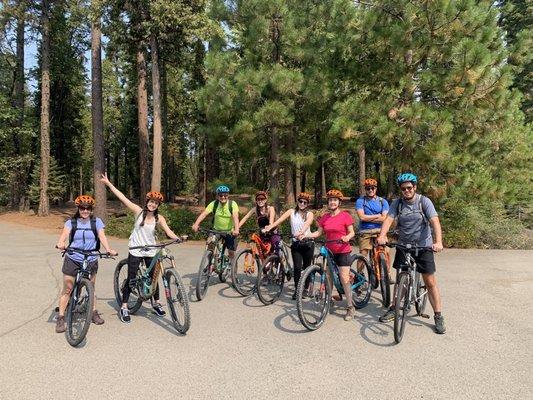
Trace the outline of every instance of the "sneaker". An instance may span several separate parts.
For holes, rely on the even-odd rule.
[[[153,306],[153,308],[155,312],[158,316],[162,316],[166,315],[166,313],[163,309],[162,305],[159,303],[155,303]]]
[[[104,320],[100,317],[100,315],[97,310],[94,310],[93,314],[92,315],[92,322],[96,324],[96,325],[100,325],[104,324]]]
[[[444,317],[441,315],[436,315],[434,316],[435,324],[435,330],[437,334],[443,334],[446,332],[446,328],[444,322]]]
[[[393,308],[389,308],[386,313],[379,318],[379,321],[382,322],[388,322],[393,320],[395,315],[395,312]]]
[[[56,325],[55,329],[56,333],[62,333],[66,331],[65,321],[64,316],[58,316],[56,321]]]
[[[344,316],[344,320],[347,321],[352,320],[355,316],[355,309],[353,306],[346,308],[346,315]]]
[[[129,323],[131,322],[131,318],[129,314],[129,310],[126,308],[121,308],[119,314],[120,320],[125,323]]]

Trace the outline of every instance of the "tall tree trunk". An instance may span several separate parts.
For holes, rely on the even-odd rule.
[[[41,121],[40,125],[41,147],[40,154],[41,160],[40,183],[40,195],[38,211],[38,216],[45,216],[49,215],[49,210],[48,184],[50,161],[50,18],[49,14],[50,10],[50,4],[48,0],[43,0],[42,5],[42,33],[41,56]]]
[[[96,205],[95,206],[95,215],[106,221],[107,217],[107,202],[106,187],[100,180],[101,175],[106,171],[105,164],[105,155],[103,125],[102,83],[101,44],[101,9],[98,1],[93,1],[93,12],[97,13],[91,25],[91,78],[92,122],[93,146],[94,156],[93,175]]]
[[[301,162],[297,161],[295,167],[295,189],[296,195],[299,193],[303,191],[302,188],[302,182],[301,184],[302,178],[302,173],[300,163]]]
[[[200,206],[205,206],[207,202],[207,138],[207,133],[200,134],[198,153],[198,202]]]
[[[279,177],[279,161],[280,157],[279,150],[279,139],[278,130],[275,126],[270,129],[271,136],[270,159],[269,189],[275,201],[275,208],[279,211],[281,205],[280,202]]]
[[[148,100],[146,84],[147,79],[145,54],[144,52],[143,45],[139,43],[136,56],[137,62],[137,101],[138,123],[139,153],[139,169],[140,191],[140,201],[143,202],[146,194],[149,190],[149,178],[148,174],[149,170],[148,159],[149,143],[148,120]]]
[[[293,177],[294,175],[294,171],[291,163],[287,162],[284,167],[284,176],[285,198],[284,196],[286,206],[292,206],[295,204],[294,183]]]
[[[160,74],[159,67],[159,52],[157,40],[153,32],[150,37],[151,56],[152,64],[152,84],[153,106],[153,150],[152,173],[151,190],[157,191],[161,191],[162,161],[162,133],[161,110]]]
[[[359,178],[359,195],[362,196],[365,194],[364,185],[364,181],[366,178],[366,153],[364,144],[360,143],[358,150],[358,156]]]
[[[167,72],[165,60],[160,60],[161,82],[161,117],[163,137],[162,162],[163,162],[163,183],[162,187],[165,197],[172,202],[175,195],[175,183],[172,179],[173,175],[173,160],[169,153],[168,134],[168,97]]]
[[[308,170],[304,169],[301,174],[301,191],[304,192],[305,192],[307,184],[307,171]]]
[[[16,64],[14,74],[14,81],[12,99],[12,103],[17,115],[15,126],[13,130],[13,147],[15,156],[21,155],[21,146],[19,137],[21,129],[24,123],[24,85],[25,81],[24,70],[24,52],[25,30],[25,17],[27,5],[25,0],[21,0],[18,5],[16,16],[17,20],[16,27]],[[23,210],[25,202],[22,198],[27,186],[28,175],[26,173],[26,168],[19,168],[15,173],[11,188],[10,208],[18,207]]]
[[[323,163],[321,162],[317,167],[315,171],[314,184],[314,209],[318,209],[322,208],[323,202],[323,196],[325,192],[323,191],[322,186],[322,171],[323,171],[322,167]]]

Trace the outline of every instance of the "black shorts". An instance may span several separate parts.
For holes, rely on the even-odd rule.
[[[238,241],[236,237],[228,233],[227,235],[223,235],[225,245],[227,249],[231,251],[235,251],[236,250],[238,245]],[[211,239],[212,235],[209,239],[208,237],[208,243],[211,243]]]
[[[78,271],[82,266],[82,262],[78,262],[71,259],[67,256],[65,256],[63,265],[62,270],[63,274],[74,277],[76,277]],[[93,275],[97,274],[98,268],[98,260],[90,262],[88,268],[92,276]]]
[[[343,267],[352,265],[351,264],[352,258],[351,253],[333,253],[333,259],[335,263],[338,267],[343,266]]]
[[[417,271],[424,274],[431,274],[435,273],[436,269],[434,258],[434,252],[427,250],[422,250],[418,252],[418,256],[415,256],[413,251],[412,255],[417,264]],[[408,268],[405,264],[405,256],[402,250],[397,249],[396,252],[394,261],[393,268],[398,269],[405,270]]]

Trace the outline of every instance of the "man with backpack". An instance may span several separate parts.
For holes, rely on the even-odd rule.
[[[443,250],[441,226],[435,207],[429,198],[416,193],[417,187],[417,176],[411,173],[403,173],[398,176],[397,181],[401,191],[401,198],[393,201],[377,239],[378,244],[387,244],[387,233],[394,220],[397,219],[398,242],[402,244],[410,244],[422,247],[432,248],[432,250],[419,251],[417,255],[412,254],[417,264],[417,270],[421,273],[428,292],[428,296],[434,312],[435,328],[436,333],[443,334],[446,330],[443,317],[441,313],[441,299],[435,276],[435,264],[433,252],[439,252]],[[396,251],[393,267],[397,269],[402,268],[405,262],[405,257],[402,251]],[[387,322],[394,319],[394,304],[380,319],[381,322]],[[436,239],[433,242],[432,229]]]
[[[372,237],[376,237],[379,233],[383,223],[389,211],[389,205],[387,201],[377,195],[377,181],[373,178],[369,178],[364,180],[365,195],[360,197],[356,200],[355,207],[357,215],[360,221],[359,228],[359,248],[360,252],[363,256],[368,257],[369,252],[372,248]]]
[[[228,199],[230,190],[226,185],[221,185],[216,188],[217,199],[208,204],[204,211],[199,215],[192,227],[193,231],[198,232],[200,224],[209,214],[213,214],[213,220],[212,229],[232,234],[226,237],[225,242],[230,260],[233,259],[237,245],[236,237],[239,235],[239,208],[236,202]]]

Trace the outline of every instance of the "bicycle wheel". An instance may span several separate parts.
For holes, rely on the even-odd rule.
[[[331,304],[331,294],[329,286],[326,279],[326,274],[322,269],[320,265],[310,265],[304,272],[301,277],[297,288],[296,301],[296,305],[299,318],[301,322],[307,329],[312,331],[318,329],[324,322],[328,314]]]
[[[427,289],[421,275],[419,275],[417,284],[415,306],[418,317],[419,316],[423,314],[427,303],[428,295]]]
[[[223,270],[222,272],[218,273],[218,277],[220,281],[220,282],[224,283],[226,282],[228,277],[231,273],[231,266],[229,263]]]
[[[207,292],[209,285],[209,281],[211,274],[212,270],[212,266],[213,252],[210,250],[206,250],[202,258],[198,272],[196,287],[196,295],[198,300],[201,301],[205,296]]]
[[[380,274],[380,288],[382,297],[382,301],[383,307],[390,307],[390,285],[386,259],[384,254],[380,254],[379,262]]]
[[[190,326],[190,312],[186,289],[177,271],[172,268],[166,270],[165,277],[169,288],[165,292],[170,313],[174,326],[179,333],[184,334],[187,332]]]
[[[352,263],[355,262],[360,261],[365,264],[359,273],[352,266],[350,269],[350,275],[353,279],[351,283],[352,291],[352,302],[355,308],[360,309],[366,306],[370,299],[372,291],[372,281],[373,271],[371,266],[366,258],[362,257],[360,258],[356,258]]]
[[[74,286],[67,306],[66,317],[66,329],[65,333],[67,341],[71,346],[78,346],[85,338],[89,329],[92,320],[92,316],[94,301],[94,290],[92,282],[86,279],[81,279],[79,283]]]
[[[255,258],[251,249],[242,249],[235,257],[232,264],[231,273],[232,284],[235,290],[242,296],[248,296],[252,294],[257,284],[257,272],[259,269],[259,261]]]
[[[369,261],[373,269],[373,271],[377,271],[379,267],[379,265],[375,265],[375,263],[374,250],[370,250],[369,253]],[[371,284],[373,289],[377,289],[379,285],[380,282],[378,281],[377,274],[373,273],[371,277]],[[358,265],[358,269],[359,271],[359,267]]]
[[[409,275],[406,273],[400,273],[398,279],[398,283],[396,288],[395,299],[394,333],[394,336],[396,343],[400,343],[402,339],[404,334],[406,318],[408,313],[409,307]]]
[[[273,304],[280,296],[282,292],[285,278],[284,267],[279,256],[275,255],[270,255],[264,262],[261,268],[258,269],[257,290],[258,296],[261,302],[266,305]]]
[[[122,305],[123,291],[125,285],[126,285],[128,273],[128,260],[123,258],[117,265],[115,269],[114,276],[114,288],[115,298],[117,302],[119,310]],[[128,308],[131,314],[135,314],[140,308],[142,304],[143,300],[138,296],[138,292],[136,287],[132,287],[128,302]]]

